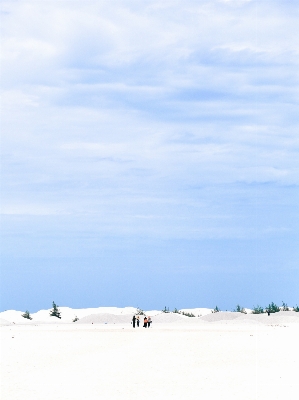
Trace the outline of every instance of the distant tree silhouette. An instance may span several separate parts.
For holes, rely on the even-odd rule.
[[[49,314],[51,315],[49,316],[54,316],[60,319],[61,319],[61,313],[59,309],[58,308],[58,304],[57,306],[53,300],[52,306],[53,308],[51,309]]]

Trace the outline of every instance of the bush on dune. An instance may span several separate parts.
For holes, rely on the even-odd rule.
[[[281,310],[284,311],[289,311],[290,310],[287,304],[283,302],[282,301],[282,305]]]
[[[179,311],[176,307],[173,312],[173,313],[177,313],[188,317],[194,317],[196,316],[192,313],[181,311]],[[168,312],[170,311],[165,311]],[[163,312],[165,312],[164,310]]]
[[[179,313],[181,314],[188,317],[194,317],[196,316],[192,313],[182,311],[182,312]]]
[[[23,315],[22,313],[22,317],[27,319],[32,320],[32,318],[29,311],[27,309]]]
[[[239,304],[237,305],[235,310],[232,311],[235,312],[240,312],[246,314],[247,314],[246,309],[245,311],[244,307],[241,307]]]
[[[252,314],[260,314],[264,313],[264,310],[261,306],[257,305],[258,306],[253,307]]]
[[[278,306],[273,302],[269,304],[266,308],[267,312],[274,313],[279,312],[280,310],[279,306]]]

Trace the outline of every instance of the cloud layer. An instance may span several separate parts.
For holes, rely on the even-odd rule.
[[[299,8],[297,2],[265,1],[145,1],[129,0],[125,1],[5,1],[1,2],[2,60],[2,210],[5,254],[34,257],[52,254],[59,256],[95,254],[100,246],[117,246],[126,238],[141,238],[145,240],[251,240],[279,238],[295,244],[298,233],[298,70],[298,20]],[[292,269],[297,252],[294,245],[289,251],[290,258],[287,264]]]

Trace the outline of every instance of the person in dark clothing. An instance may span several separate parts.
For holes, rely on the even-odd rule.
[[[266,310],[268,314],[269,317],[270,315],[270,310],[268,310],[270,309]]]
[[[150,328],[150,325],[152,321],[150,316],[149,315],[147,319],[148,321],[148,328]]]
[[[137,324],[137,328],[138,326],[139,328],[140,318],[138,315],[136,319]]]
[[[135,323],[136,319],[135,314],[132,319],[133,327],[134,329],[135,327]]]
[[[148,321],[146,315],[144,318],[144,327],[147,328]]]

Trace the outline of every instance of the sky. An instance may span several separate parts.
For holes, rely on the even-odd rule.
[[[298,126],[299,38],[298,31],[299,3],[294,0],[170,0],[24,1],[1,1],[1,311],[11,309],[35,311],[50,308],[53,300],[59,305],[77,308],[108,306],[132,306],[147,309],[207,307],[231,310],[238,304],[245,307],[265,306],[271,302],[299,305],[299,209],[299,145]]]

